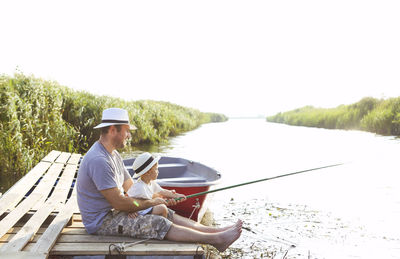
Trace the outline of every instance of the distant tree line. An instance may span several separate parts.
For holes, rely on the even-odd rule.
[[[311,106],[307,106],[290,111],[279,113],[273,116],[267,117],[267,121],[287,124],[292,125],[333,129],[352,129],[368,131],[383,135],[400,135],[400,97],[385,99],[377,99],[370,97],[362,98],[359,102],[349,105],[341,105],[335,108],[316,108]]]
[[[228,119],[224,115],[213,113],[204,113],[197,110],[166,102],[146,100],[136,101],[128,101],[107,96],[99,96],[82,91],[76,91],[53,82],[17,73],[13,77],[0,74],[0,178],[6,174],[23,174],[27,171],[48,153],[52,150],[56,150],[68,152],[85,153],[88,149],[99,137],[99,131],[93,130],[94,126],[100,123],[103,109],[111,107],[118,107],[127,109],[133,124],[138,128],[132,136],[131,144],[144,143],[155,143],[165,141],[170,137],[196,128],[203,123],[224,121]]]

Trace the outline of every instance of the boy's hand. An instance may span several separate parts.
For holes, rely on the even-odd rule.
[[[183,194],[179,193],[175,193],[174,198],[168,199],[167,200],[167,206],[173,206],[186,200],[186,196]]]
[[[175,194],[175,197],[167,200],[168,206],[172,206],[182,202],[186,200],[186,196],[182,194]]]
[[[136,212],[130,212],[129,214],[128,212],[128,217],[132,219],[136,218],[138,215],[138,213]]]

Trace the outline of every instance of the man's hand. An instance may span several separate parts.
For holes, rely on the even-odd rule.
[[[186,200],[186,196],[183,194],[175,193],[175,198],[180,198],[177,200],[182,201]]]
[[[167,201],[166,199],[165,201],[165,199],[161,197],[157,197],[157,198],[152,199],[153,203],[153,206],[161,204],[164,204],[168,206]]]
[[[114,187],[115,188],[112,188],[100,191],[110,204],[113,208],[122,211],[131,212],[135,212],[141,210],[160,204],[167,204],[165,200],[161,198],[158,198],[150,200],[137,199],[125,196],[126,195],[121,194],[120,190],[118,188]]]

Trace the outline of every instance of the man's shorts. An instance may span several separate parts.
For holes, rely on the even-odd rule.
[[[114,210],[109,212],[105,218],[100,228],[95,234],[102,235],[109,235],[130,236],[135,238],[144,239],[149,239],[147,238],[163,240],[165,236],[169,230],[172,224],[172,219],[174,211],[168,208],[168,214],[167,218],[157,215],[148,214],[142,216],[140,215],[133,219],[129,217],[127,212],[125,212]]]

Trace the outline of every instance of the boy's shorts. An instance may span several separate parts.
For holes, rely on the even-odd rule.
[[[140,239],[149,239],[147,238],[163,240],[165,236],[169,230],[172,224],[172,219],[174,211],[168,208],[168,214],[167,219],[161,216],[149,214],[141,216],[140,215],[133,219],[129,217],[127,212],[125,212],[114,210],[110,211],[105,218],[99,230],[94,234],[103,235],[109,235],[128,236]]]

